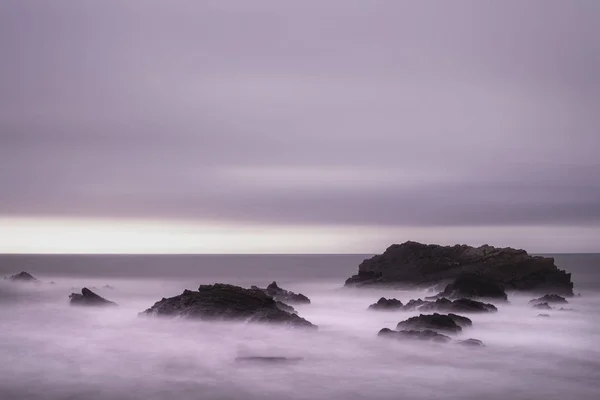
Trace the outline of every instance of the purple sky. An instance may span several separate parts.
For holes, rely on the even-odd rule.
[[[246,226],[414,229],[431,228],[430,242],[452,239],[435,236],[436,228],[548,227],[549,231],[582,229],[594,235],[583,249],[600,252],[600,2],[595,0],[465,1],[153,1],[32,1],[10,0],[0,1],[0,218],[64,218],[155,219],[196,224],[223,223]],[[556,234],[549,237],[544,251],[580,248],[563,244],[570,238]],[[411,237],[385,237],[382,242],[403,241]]]

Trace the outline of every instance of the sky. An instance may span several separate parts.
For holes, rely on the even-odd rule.
[[[413,239],[429,243],[513,246],[536,252],[600,252],[600,2],[595,0],[421,1],[336,0],[292,2],[278,0],[128,1],[3,0],[0,9],[0,252],[117,252],[310,253],[319,252],[378,253],[391,244]]]

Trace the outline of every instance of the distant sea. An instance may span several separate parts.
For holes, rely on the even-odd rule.
[[[367,307],[381,297],[394,297],[404,302],[431,294],[423,290],[341,289],[345,279],[357,272],[359,263],[371,255],[0,255],[0,275],[5,276],[27,270],[41,282],[32,284],[0,279],[0,400],[60,400],[269,399],[419,400],[442,399],[462,400],[557,399],[599,400],[600,396],[600,276],[600,254],[554,254],[556,265],[572,274],[577,296],[569,298],[564,310],[535,310],[528,303],[532,295],[511,293],[508,303],[498,303],[498,313],[468,315],[474,324],[452,339],[482,339],[484,348],[465,348],[454,343],[440,344],[419,341],[397,342],[376,337],[381,327],[395,328],[397,323],[419,313],[411,312],[368,312]],[[316,332],[236,322],[210,322],[138,317],[139,313],[164,297],[170,297],[203,284],[221,282],[264,287],[275,279],[281,287],[308,295],[312,303],[295,306],[299,314],[320,327]],[[94,309],[69,306],[68,295],[87,287],[120,305],[116,308]],[[267,356],[302,357],[300,362],[280,365],[235,363],[238,356]],[[551,317],[538,317],[541,312]]]

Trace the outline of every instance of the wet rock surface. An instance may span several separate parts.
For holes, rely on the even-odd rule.
[[[71,305],[84,306],[116,306],[117,304],[102,297],[93,292],[89,288],[84,288],[81,290],[81,294],[73,293],[69,296],[70,302]]]
[[[507,297],[503,284],[493,279],[482,275],[471,273],[463,273],[457,277],[455,281],[447,286],[437,297],[443,297],[452,299],[463,298],[478,298],[492,299],[506,301]]]
[[[391,245],[384,253],[365,260],[360,264],[358,274],[353,276],[346,281],[346,286],[366,286],[381,285],[398,287],[407,286],[422,286],[436,284],[443,282],[451,282],[464,273],[473,273],[503,285],[506,289],[542,293],[554,293],[573,296],[573,285],[571,281],[571,274],[559,269],[554,263],[553,258],[528,255],[527,251],[508,248],[498,248],[486,245],[477,248],[465,245],[445,246],[423,244],[409,241],[404,243]]]
[[[535,299],[534,299],[529,302],[531,304],[540,304],[544,303],[551,304],[567,304],[568,302],[565,298],[556,294],[547,294],[539,298]]]
[[[163,298],[141,314],[174,317],[193,318],[207,320],[243,320],[248,322],[273,323],[298,327],[317,328],[313,324],[295,314],[281,309],[276,300],[259,289],[247,289],[232,285],[218,283],[211,285],[201,285],[197,291],[186,290],[180,295],[170,298]]]

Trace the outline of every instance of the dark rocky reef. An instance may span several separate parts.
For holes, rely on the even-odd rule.
[[[262,291],[269,296],[277,300],[287,304],[310,304],[310,299],[304,295],[300,293],[296,293],[280,288],[274,280],[272,283],[268,285],[265,289],[260,288],[256,286],[252,286],[251,289],[258,290]]]
[[[410,300],[405,306],[401,307],[401,310],[406,311],[428,311],[474,313],[483,312],[496,312],[497,308],[492,304],[465,298],[458,299],[453,301],[446,298],[439,298],[434,301],[425,301],[420,299],[414,300]]]
[[[378,336],[381,337],[390,338],[400,340],[422,340],[438,342],[445,343],[451,341],[450,337],[439,333],[432,330],[405,330],[395,331],[388,328],[383,328],[378,332]]]
[[[455,280],[454,282],[447,285],[443,292],[434,297],[442,297],[454,299],[461,298],[483,298],[501,300],[506,301],[507,299],[503,284],[489,277],[473,273],[461,273]]]
[[[386,299],[385,297],[381,297],[376,303],[369,305],[368,309],[372,310],[381,311],[394,311],[402,309],[403,305],[402,302],[394,298],[390,299]]]
[[[409,286],[427,286],[443,282],[449,283],[464,273],[474,273],[500,283],[508,290],[532,291],[538,293],[555,293],[569,296],[573,295],[573,285],[571,281],[571,274],[557,268],[553,258],[534,256],[529,255],[526,251],[509,248],[497,248],[486,245],[477,248],[465,245],[445,246],[423,244],[409,241],[402,244],[393,244],[382,254],[363,261],[359,266],[358,274],[353,276],[346,281],[346,286],[371,286],[375,285],[396,287]]]
[[[467,327],[472,325],[472,321],[468,318],[451,313],[446,315],[435,313],[433,314],[421,314],[418,316],[412,317],[404,321],[399,322],[397,326],[397,330],[414,330],[416,331],[429,330],[437,332],[453,333],[457,333],[461,332],[463,327]]]
[[[22,282],[30,282],[37,281],[37,279],[27,272],[23,271],[19,273],[11,276],[9,279],[13,281]]]
[[[186,290],[180,295],[170,298],[164,298],[142,313],[149,315],[190,318],[208,320],[241,320],[249,322],[274,323],[298,327],[304,327],[317,328],[313,324],[295,314],[281,309],[276,300],[261,290],[255,289],[247,289],[232,285],[218,283],[211,285],[201,285],[197,291]]]
[[[102,297],[93,292],[87,288],[83,288],[81,291],[81,294],[73,293],[69,296],[70,302],[71,305],[84,306],[116,306],[117,304]]]
[[[531,304],[539,304],[543,303],[552,304],[567,304],[568,302],[565,298],[555,294],[547,294],[539,298],[535,299],[534,299],[529,302]]]

